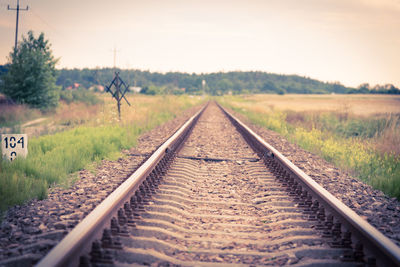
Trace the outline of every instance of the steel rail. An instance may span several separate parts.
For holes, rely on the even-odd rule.
[[[269,157],[273,157],[286,171],[290,173],[292,177],[296,177],[307,190],[327,208],[332,213],[356,236],[356,240],[361,241],[367,252],[376,257],[376,262],[378,266],[400,266],[400,248],[393,242],[374,227],[326,190],[284,156],[272,146],[219,104],[218,105],[221,109],[228,117],[235,126],[250,143],[253,147],[260,155],[265,157],[267,152]],[[354,239],[353,234],[351,239]]]
[[[79,266],[79,256],[90,253],[90,245],[96,238],[100,238],[102,230],[110,225],[111,218],[116,215],[118,208],[122,206],[135,192],[146,178],[153,170],[161,160],[168,153],[172,153],[179,147],[191,130],[204,110],[207,106],[207,104],[202,108],[193,116],[188,120],[163,144],[152,154],[146,162],[142,165],[124,182],[104,200],[91,212],[67,235],[62,239],[60,243],[49,252],[37,265],[41,267],[56,266]]]

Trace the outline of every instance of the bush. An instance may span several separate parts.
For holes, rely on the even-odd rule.
[[[163,94],[164,92],[164,90],[162,88],[152,85],[148,86],[146,86],[142,89],[140,93],[150,95]]]
[[[44,35],[42,32],[37,39],[35,38],[32,31],[28,31],[28,38],[24,37],[22,42],[19,43],[15,51],[11,52],[9,57],[11,62],[8,68],[8,72],[2,76],[1,91],[7,96],[12,99],[17,103],[30,105],[32,107],[44,109],[53,108],[58,105],[60,87],[56,86],[56,71],[55,66],[57,61],[53,56],[48,41],[44,39]]]
[[[102,102],[94,93],[86,90],[74,90],[68,91],[70,90],[65,90],[60,92],[60,99],[64,101],[68,104],[72,102],[82,102],[90,105],[94,105]]]

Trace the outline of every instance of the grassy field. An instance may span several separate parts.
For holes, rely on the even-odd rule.
[[[254,95],[240,96],[246,102],[250,102],[262,111],[269,110],[287,110],[299,112],[319,112],[321,111],[326,112],[330,111],[333,112],[346,113],[354,115],[366,117],[371,115],[382,114],[395,114],[400,113],[400,97],[391,95],[294,95],[289,94],[285,95]]]
[[[221,102],[246,116],[254,123],[280,133],[292,142],[296,143],[305,149],[320,155],[340,168],[349,171],[362,180],[381,190],[387,194],[400,199],[400,97],[388,95],[288,95],[281,96],[274,95],[251,95],[247,96],[233,96],[221,98]]]
[[[175,117],[186,109],[203,101],[201,97],[177,96],[150,96],[136,95],[127,97],[132,106],[124,103],[122,107],[122,118],[119,122],[116,108],[116,104],[109,95],[99,95],[102,101],[91,106],[86,103],[63,103],[54,114],[39,114],[43,116],[47,116],[43,123],[33,126],[37,131],[29,135],[28,157],[24,159],[17,159],[12,162],[0,161],[0,212],[13,205],[20,204],[30,199],[36,198],[41,199],[45,198],[49,187],[56,184],[69,184],[71,179],[70,174],[84,168],[93,162],[106,158],[116,158],[120,155],[120,151],[135,146],[137,138],[141,133]],[[25,122],[27,118],[22,111],[20,118],[16,117],[14,121]],[[29,108],[23,107],[29,113]]]

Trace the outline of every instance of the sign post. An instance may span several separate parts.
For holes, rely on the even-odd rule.
[[[112,97],[116,99],[117,103],[117,104],[119,119],[121,119],[121,100],[124,99],[130,107],[130,104],[125,96],[128,90],[129,86],[125,84],[125,82],[119,77],[119,73],[115,71],[115,76],[112,82],[111,82],[110,86],[105,86],[106,90],[106,92],[109,92],[112,96]],[[114,85],[115,90],[113,92],[112,88]]]
[[[2,134],[1,137],[1,142],[2,158],[4,158],[10,161],[12,161],[17,157],[26,157],[28,153],[28,139],[27,134]]]

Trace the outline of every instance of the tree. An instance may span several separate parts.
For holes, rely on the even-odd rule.
[[[0,65],[0,94],[1,92],[2,82],[3,84],[2,76],[5,75],[8,71],[8,66],[6,65],[2,66],[4,65]]]
[[[58,60],[53,57],[49,42],[44,37],[43,32],[36,39],[32,31],[29,31],[27,37],[24,36],[22,42],[19,42],[17,49],[10,53],[9,58],[10,62],[7,73],[3,77],[3,82],[1,90],[4,94],[13,100],[18,103],[24,103],[37,108],[46,109],[54,107],[58,105],[60,87],[56,86],[56,71],[55,66]]]
[[[2,66],[4,65],[0,65],[0,78],[3,74],[7,73],[8,70],[8,66],[6,65]]]
[[[278,90],[278,89],[274,83],[268,80],[262,85],[261,91],[262,89],[262,92],[277,92]]]

